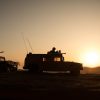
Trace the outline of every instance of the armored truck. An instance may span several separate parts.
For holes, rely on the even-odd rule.
[[[10,72],[17,71],[18,63],[18,62],[13,61],[9,60],[6,60],[5,57],[0,56],[0,72]]]
[[[49,53],[48,51],[47,54],[36,54],[28,53],[25,58],[24,65],[23,69],[28,69],[29,71],[37,73],[37,72],[50,71],[61,71],[68,72],[73,75],[78,75],[80,74],[80,70],[83,70],[83,67],[81,63],[66,61],[64,61],[64,59],[63,54],[65,54],[65,53],[61,53],[61,50],[57,51],[56,52],[56,48],[54,46],[51,51],[50,49]]]

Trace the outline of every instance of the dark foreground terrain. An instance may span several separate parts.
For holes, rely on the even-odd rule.
[[[11,73],[0,73],[0,100],[6,99],[6,100],[10,99],[11,100],[47,100],[68,100],[66,99],[73,100],[92,100],[90,99],[98,100],[98,99],[100,100],[100,75],[87,74],[78,76],[72,76],[64,74],[60,74],[56,73],[56,74],[51,73],[35,74],[30,73],[21,71],[17,72]]]

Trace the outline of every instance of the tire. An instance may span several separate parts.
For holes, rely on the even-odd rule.
[[[11,72],[11,71],[10,67],[7,67],[7,72]]]
[[[80,75],[80,70],[71,70],[71,75],[77,76]]]

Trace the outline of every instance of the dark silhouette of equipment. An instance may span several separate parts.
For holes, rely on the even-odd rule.
[[[17,71],[18,66],[18,62],[10,61],[11,60],[6,60],[5,57],[0,56],[0,72],[10,72]]]
[[[83,67],[81,63],[74,62],[64,61],[64,59],[63,54],[67,54],[65,53],[61,53],[61,50],[57,51],[56,52],[56,48],[54,46],[51,51],[50,49],[49,53],[48,51],[47,54],[33,54],[31,53],[27,54],[25,60],[23,69],[28,69],[28,70],[36,73],[36,72],[51,71],[62,71],[66,72],[64,71],[68,72],[66,71],[70,72],[70,74],[74,75],[78,75],[80,74],[80,70],[83,70]]]

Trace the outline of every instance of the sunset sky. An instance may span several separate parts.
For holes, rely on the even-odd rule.
[[[64,55],[66,60],[71,61],[80,62],[84,64],[84,66],[88,66],[92,65],[88,60],[95,57],[96,54],[96,61],[97,61],[94,66],[96,66],[100,65],[100,0],[0,0],[0,51],[5,51],[2,55],[0,52],[0,56],[5,56],[7,60],[8,59],[19,61],[22,65],[26,54],[28,49],[28,52],[39,53],[45,53],[53,47],[55,47],[59,50],[61,48],[62,52],[66,52],[66,55]],[[27,50],[26,50],[24,41],[25,39],[27,47]],[[32,50],[30,48],[29,43],[31,44]],[[91,58],[87,59],[89,54]],[[93,56],[90,55],[91,51]],[[95,60],[94,58],[93,61]],[[24,36],[24,40],[23,39]]]

